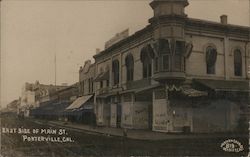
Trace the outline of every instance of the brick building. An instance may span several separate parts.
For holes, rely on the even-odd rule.
[[[150,3],[155,15],[149,19],[149,23],[146,27],[132,35],[128,36],[123,32],[122,39],[113,44],[109,41],[104,50],[94,55],[95,64],[85,64],[91,72],[91,76],[83,81],[81,78],[87,77],[87,73],[80,75],[80,92],[94,93],[94,109],[96,116],[96,124],[102,126],[118,127],[136,129],[152,129],[153,131],[168,132],[217,132],[232,131],[238,128],[241,120],[244,120],[249,102],[249,76],[248,70],[250,59],[250,28],[246,27],[228,24],[226,15],[221,16],[221,23],[189,18],[185,13],[185,7],[189,5],[188,0],[167,0],[161,1],[155,0]]]

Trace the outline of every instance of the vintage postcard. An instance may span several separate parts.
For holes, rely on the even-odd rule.
[[[244,0],[108,0],[0,0],[1,26],[1,50],[0,63],[1,67],[0,150],[0,157],[54,157],[119,156],[214,157],[250,157],[250,80],[250,1]]]

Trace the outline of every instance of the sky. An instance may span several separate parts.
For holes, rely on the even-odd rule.
[[[1,0],[1,18],[1,56],[0,60],[1,70],[1,78],[0,82],[1,94],[1,106],[3,107],[11,101],[21,96],[21,89],[25,82],[33,83],[37,80],[43,84],[54,84],[55,76],[55,69],[54,62],[56,54],[57,68],[57,84],[68,83],[69,85],[77,82],[79,78],[78,73],[80,66],[83,66],[85,61],[89,59],[93,60],[92,56],[95,54],[96,48],[103,50],[105,42],[111,38],[117,33],[129,28],[131,34],[145,27],[148,23],[148,19],[153,16],[153,10],[149,7],[150,0],[98,0],[92,1],[88,0]],[[224,14],[228,15],[228,23],[238,25],[249,26],[250,21],[249,4],[249,0],[189,0],[189,5],[186,9],[188,17],[220,22],[220,15]]]

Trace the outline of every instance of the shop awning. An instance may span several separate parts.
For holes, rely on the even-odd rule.
[[[31,115],[35,116],[38,115],[61,115],[67,106],[68,107],[70,104],[70,102],[66,101],[62,102],[51,103],[46,105],[44,105],[34,109],[31,111]]]
[[[100,74],[95,78],[95,82],[99,82],[105,80],[109,80],[109,71],[107,71],[105,72]]]
[[[95,96],[98,98],[105,98],[116,95],[119,93],[117,92],[112,92],[108,93],[102,94]]]
[[[200,91],[192,88],[190,87],[183,87],[182,89],[182,93],[187,96],[190,97],[195,97],[208,96],[208,93],[204,91]]]
[[[151,90],[160,86],[159,84],[155,84],[153,85],[147,86],[136,90],[135,92],[136,94],[140,93]]]
[[[93,95],[89,95],[87,96],[83,96],[76,99],[70,106],[65,109],[67,110],[78,109],[79,108],[89,100]]]
[[[153,84],[155,85],[151,85],[141,88],[132,89],[126,90],[119,92],[119,94],[134,93],[136,94],[151,90],[160,86],[160,84]]]
[[[196,79],[198,80],[194,80],[194,82],[206,87],[215,91],[221,91],[238,92],[249,92],[249,82],[247,81],[234,81],[218,80],[207,80]]]

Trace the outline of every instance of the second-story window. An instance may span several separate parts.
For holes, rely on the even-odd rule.
[[[89,87],[89,93],[92,93],[93,91],[93,79],[91,78],[88,79]]]
[[[234,72],[235,76],[242,76],[242,58],[241,51],[238,49],[237,48],[234,52]]]
[[[158,56],[154,58],[154,71],[157,72],[159,71],[159,60]]]
[[[185,48],[185,42],[183,41],[176,41],[175,50],[174,58],[173,62],[174,60],[174,66],[173,64],[174,70],[175,71],[182,71],[183,69],[184,60],[183,55]]]
[[[210,46],[209,45],[206,49],[206,60],[207,70],[207,74],[215,74],[215,68],[217,57],[217,51],[214,47]]]
[[[151,59],[149,52],[148,53],[148,48],[147,46],[143,48],[141,52],[141,56],[140,56],[142,64],[142,71],[143,69],[142,75],[143,73],[143,78],[148,78],[152,76],[152,57]]]
[[[118,60],[114,60],[112,64],[113,79],[113,85],[115,85],[119,84],[119,61]]]
[[[171,71],[180,72],[184,71],[185,67],[184,62],[185,64],[184,56],[185,50],[185,46],[186,42],[184,41],[172,39],[165,39],[161,38],[163,39],[158,39],[153,45],[154,49],[154,53],[156,54],[154,58],[154,62],[155,72],[169,72]]]
[[[106,80],[106,86],[109,87],[109,80]]]
[[[162,68],[160,68],[164,71],[169,71],[170,69],[170,65],[171,53],[170,46],[168,40],[163,39],[159,39],[159,55],[160,55],[162,60],[161,62]]]
[[[103,81],[100,81],[100,88],[103,88]]]
[[[92,77],[91,79],[91,93],[93,93],[94,89],[94,82]]]
[[[79,92],[80,93],[82,93],[82,82],[80,80],[79,84],[79,88],[78,86]]]
[[[149,58],[147,58],[142,61],[143,67],[143,78],[148,78],[152,76],[152,72],[151,68],[152,66],[151,59]]]
[[[134,74],[133,76],[134,72],[134,60],[132,54],[130,54],[126,56],[125,62],[127,74],[127,81],[133,81],[133,78]]]
[[[91,91],[91,86],[90,77],[88,80],[88,93],[92,92]]]
[[[81,86],[82,90],[83,95],[84,93],[84,81],[82,81],[82,88]]]

